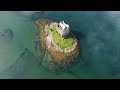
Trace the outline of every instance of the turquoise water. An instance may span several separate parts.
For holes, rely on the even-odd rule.
[[[79,78],[120,78],[120,54],[119,56],[120,50],[120,40],[119,42],[120,34],[120,12],[87,11],[46,11],[38,13],[25,12],[19,11],[0,11],[0,78],[52,78],[56,79],[56,78],[60,79],[65,78],[65,79],[70,78],[74,79]],[[63,20],[71,26],[72,33],[73,32],[76,36],[79,41],[80,39],[80,53],[77,59],[78,61],[76,64],[69,68],[69,70],[65,72],[53,72],[47,69],[46,66],[45,62],[40,62],[51,58],[49,56],[47,53],[41,53],[41,51],[40,50],[36,50],[36,38],[37,28],[33,21],[37,20],[38,19],[48,19],[52,20],[59,21]],[[6,33],[7,29],[9,31]]]

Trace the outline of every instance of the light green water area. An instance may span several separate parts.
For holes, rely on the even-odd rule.
[[[90,12],[84,11],[46,11],[38,13],[25,12],[19,11],[0,11],[0,78],[38,78],[43,79],[43,78],[47,79],[51,78],[56,79],[65,79],[72,78],[70,79],[87,78],[120,78],[120,39],[120,12],[101,12],[93,11],[95,12],[89,11]],[[43,51],[37,50],[36,49],[36,35],[38,31],[38,30],[34,22],[34,21],[38,19],[47,19],[57,21],[63,21],[63,20],[71,26],[72,31],[80,42],[80,53],[77,58],[78,62],[74,65],[69,68],[68,71],[64,72],[53,72],[47,69],[47,65],[44,61],[51,59],[48,53],[40,53]],[[42,65],[41,63],[42,60]]]

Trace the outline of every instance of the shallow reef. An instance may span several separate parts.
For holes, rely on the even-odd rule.
[[[8,41],[12,40],[14,36],[13,33],[12,29],[6,28],[8,29],[1,30],[0,33],[0,38],[4,39],[4,41]]]

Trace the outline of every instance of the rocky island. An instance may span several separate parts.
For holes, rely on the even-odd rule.
[[[57,67],[59,66],[60,67],[68,66],[75,62],[75,58],[76,58],[79,52],[79,47],[78,42],[74,35],[73,34],[70,30],[70,26],[63,21],[57,22],[46,20],[38,20],[35,22],[37,26],[39,29],[39,37],[41,48],[47,51],[50,55],[52,59],[52,61],[46,61],[49,62],[49,65]]]

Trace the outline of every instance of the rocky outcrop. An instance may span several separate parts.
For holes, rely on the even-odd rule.
[[[75,40],[74,38],[75,41],[72,46],[73,47],[67,48],[63,49],[65,50],[61,50],[61,48],[56,44],[54,42],[52,39],[52,38],[48,32],[46,30],[46,25],[50,26],[49,25],[53,22],[52,21],[44,20],[37,20],[36,23],[39,29],[40,41],[42,49],[46,49],[48,51],[52,58],[52,61],[50,61],[50,65],[52,65],[56,67],[57,66],[62,67],[72,65],[70,64],[75,62],[75,57],[76,59],[79,52],[79,46],[75,37],[74,36]]]

